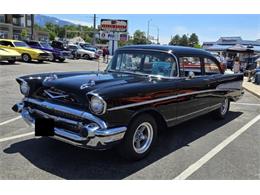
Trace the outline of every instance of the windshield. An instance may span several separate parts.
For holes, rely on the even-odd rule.
[[[177,67],[175,59],[170,54],[162,52],[146,51],[119,51],[113,58],[107,70],[110,71],[114,71],[132,73],[137,73],[168,77],[173,76],[177,76]]]
[[[45,48],[52,49],[51,45],[46,42],[42,42],[40,43],[43,48]]]
[[[24,42],[13,42],[16,48],[17,47],[30,47]]]

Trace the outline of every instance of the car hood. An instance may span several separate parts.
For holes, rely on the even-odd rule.
[[[69,74],[69,73],[65,75],[63,74],[57,74],[58,78],[54,80],[44,81],[43,84],[44,87],[53,88],[72,93],[75,93],[83,95],[91,91],[93,92],[109,88],[116,86],[120,86],[131,83],[138,83],[147,80],[145,76],[129,74],[117,73],[110,73],[104,72],[100,73],[96,72],[88,72],[86,73],[81,73]]]

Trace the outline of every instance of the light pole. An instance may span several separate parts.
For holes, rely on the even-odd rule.
[[[156,26],[157,30],[157,44],[159,44],[159,28],[160,27]]]
[[[93,38],[92,43],[95,47],[96,43],[96,36],[95,38],[96,34],[96,14],[94,14],[93,23]]]
[[[149,33],[150,27],[150,23],[152,20],[153,19],[149,19],[148,22],[147,36],[147,40],[149,43]]]

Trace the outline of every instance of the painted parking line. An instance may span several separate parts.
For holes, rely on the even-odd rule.
[[[0,126],[4,125],[17,120],[23,118],[20,116],[13,118],[6,121],[0,123]]]
[[[253,106],[260,106],[260,104],[248,103],[242,103],[236,102],[232,102],[233,105],[240,105]]]
[[[1,142],[10,141],[11,140],[20,138],[25,137],[32,135],[34,135],[34,132],[28,132],[30,133],[26,133],[18,135],[8,137],[2,138],[0,138],[0,144]]]
[[[255,123],[260,119],[260,114],[259,114],[245,125],[233,134],[231,135],[223,141],[218,145],[211,150],[205,155],[196,162],[193,164],[189,166],[189,167],[176,177],[174,178],[175,180],[180,179],[186,179],[190,176],[206,163],[217,154],[240,135],[244,132]]]

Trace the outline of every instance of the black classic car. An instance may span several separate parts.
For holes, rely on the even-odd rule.
[[[86,72],[48,73],[25,76],[17,78],[21,93],[25,96],[22,102],[14,105],[13,110],[20,113],[26,122],[30,124],[35,124],[35,130],[40,135],[53,135],[51,137],[83,147],[98,149],[106,149],[116,145],[120,154],[126,158],[134,160],[140,159],[147,155],[154,145],[159,131],[204,114],[211,113],[216,118],[222,119],[226,116],[229,110],[230,101],[237,101],[243,93],[241,86],[243,78],[243,74],[224,74],[217,59],[209,53],[203,50],[185,47],[149,45],[140,45],[138,46],[128,46],[118,49],[104,72]]]

